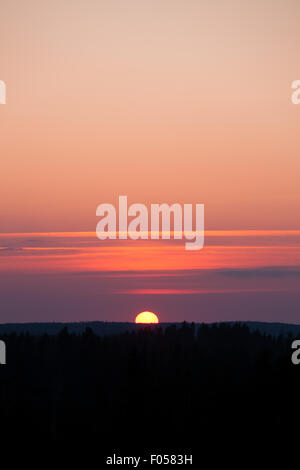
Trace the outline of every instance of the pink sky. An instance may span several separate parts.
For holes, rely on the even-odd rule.
[[[299,208],[300,145],[299,134],[300,107],[291,104],[291,82],[299,78],[300,3],[294,0],[233,1],[131,0],[104,0],[12,1],[0,4],[1,79],[7,83],[7,105],[0,107],[1,141],[0,232],[93,231],[95,226],[95,208],[102,202],[116,203],[119,194],[127,194],[131,203],[206,203],[206,229],[300,229]]]
[[[291,103],[291,83],[299,78],[300,6],[299,0],[214,0],[203,2],[192,0],[53,0],[0,2],[0,77],[7,85],[7,105],[0,105],[0,298],[0,321],[63,319],[130,319],[141,309],[156,309],[165,320],[189,318],[208,321],[214,319],[258,319],[298,321],[299,310],[300,150],[300,107]],[[199,252],[187,253],[182,245],[173,242],[104,243],[96,239],[96,207],[102,203],[117,204],[119,195],[127,195],[129,204],[176,203],[205,203],[205,248]]]

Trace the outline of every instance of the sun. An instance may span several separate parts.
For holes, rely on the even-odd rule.
[[[143,311],[136,316],[135,321],[136,324],[155,324],[159,323],[159,320],[157,315],[152,312],[148,311]]]

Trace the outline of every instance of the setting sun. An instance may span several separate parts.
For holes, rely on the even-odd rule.
[[[159,323],[159,321],[157,315],[149,311],[145,311],[138,314],[135,319],[135,323],[140,324],[155,324]]]

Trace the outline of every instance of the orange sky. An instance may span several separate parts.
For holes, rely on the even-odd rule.
[[[39,321],[86,321],[91,320],[132,321],[138,312],[147,309],[157,312],[162,321],[196,321],[249,320],[299,322],[300,288],[300,231],[249,231],[225,232],[207,231],[204,249],[196,252],[185,251],[183,240],[152,241],[112,240],[101,241],[95,238],[93,233],[54,233],[0,234],[0,322]]]
[[[120,194],[128,195],[129,203],[139,202],[147,204],[159,202],[205,203],[207,228],[236,229],[299,229],[300,125],[300,107],[291,104],[291,82],[299,78],[300,4],[297,0],[226,1],[164,0],[101,0],[21,1],[11,0],[0,4],[0,78],[7,84],[7,105],[0,107],[0,153],[1,157],[0,188],[0,232],[93,231],[96,226],[95,210],[98,204],[105,202],[116,203]]]
[[[8,103],[0,107],[0,321],[86,320],[99,319],[131,321],[140,310],[157,311],[162,321],[192,320],[201,321],[244,319],[299,322],[300,232],[299,208],[300,204],[300,107],[291,103],[291,83],[299,78],[300,0],[25,0],[0,1],[0,79],[6,82]],[[205,248],[197,252],[185,252],[183,240],[135,242],[101,241],[96,238],[96,207],[102,203],[118,204],[118,195],[128,195],[128,204],[180,203],[205,203]]]
[[[125,272],[160,271],[162,276],[165,271],[181,272],[189,270],[243,269],[281,266],[290,267],[300,266],[300,231],[235,231],[207,231],[204,248],[197,252],[185,251],[184,240],[152,241],[113,240],[101,241],[95,238],[93,233],[61,233],[43,234],[39,233],[21,234],[0,234],[0,253],[1,259],[0,272],[21,273],[38,273],[42,274],[53,273],[96,273]]]

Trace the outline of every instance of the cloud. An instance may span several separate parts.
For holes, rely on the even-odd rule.
[[[18,251],[18,248],[16,247],[0,247],[0,256],[3,253],[5,256],[7,253],[8,252],[14,252]]]
[[[273,267],[269,266],[268,267],[254,268],[248,268],[242,269],[244,268],[234,269],[225,269],[217,270],[217,272],[225,276],[235,277],[242,278],[255,278],[259,277],[268,278],[296,277],[300,277],[300,267],[278,266]]]

